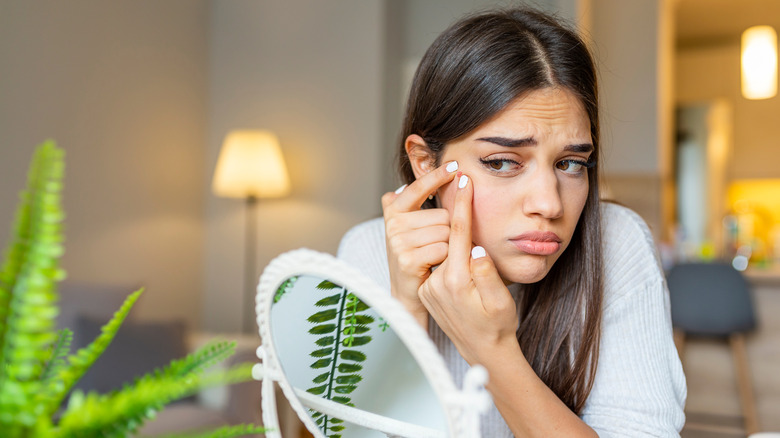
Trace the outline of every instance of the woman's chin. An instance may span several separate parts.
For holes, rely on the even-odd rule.
[[[525,284],[531,284],[542,280],[548,273],[551,267],[544,263],[520,264],[522,263],[511,263],[503,269],[501,265],[497,266],[498,272],[505,284],[509,285],[514,283]]]

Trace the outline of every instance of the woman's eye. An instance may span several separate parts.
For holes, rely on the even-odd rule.
[[[576,160],[563,160],[556,163],[556,168],[564,172],[571,174],[579,174],[583,172],[585,168],[593,167],[587,162]]]
[[[492,171],[499,172],[507,172],[513,170],[519,166],[519,163],[513,160],[507,159],[480,159],[483,165],[488,169]]]

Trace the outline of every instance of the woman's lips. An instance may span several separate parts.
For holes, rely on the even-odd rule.
[[[532,255],[551,255],[555,253],[560,249],[561,244],[561,240],[554,232],[548,232],[534,231],[525,233],[509,239],[520,251]]]

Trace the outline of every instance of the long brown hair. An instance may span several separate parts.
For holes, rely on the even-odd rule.
[[[571,242],[544,279],[536,283],[523,286],[518,307],[520,322],[517,337],[523,353],[537,374],[574,413],[580,413],[593,385],[598,358],[602,304],[602,260],[598,181],[599,132],[596,71],[590,54],[580,37],[551,16],[529,9],[510,9],[483,13],[460,20],[439,36],[425,54],[414,76],[402,129],[399,168],[404,181],[410,184],[415,178],[403,144],[405,138],[412,134],[420,135],[438,160],[447,143],[468,134],[505,108],[510,102],[531,91],[549,87],[563,87],[580,99],[589,118],[594,149],[591,158],[597,165],[588,170],[589,190],[588,197]]]

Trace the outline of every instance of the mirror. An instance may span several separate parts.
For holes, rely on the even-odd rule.
[[[412,356],[386,321],[348,289],[329,280],[309,275],[287,277],[277,290],[270,314],[271,332],[282,369],[292,387],[304,390],[306,393],[363,410],[435,430],[446,431],[446,419],[435,394]],[[353,426],[315,411],[312,418],[326,436],[332,433],[342,433],[344,437],[352,436]]]
[[[485,404],[484,377],[471,380],[469,391],[458,391],[438,351],[425,332],[390,294],[347,264],[327,254],[302,249],[283,254],[272,261],[264,271],[258,287],[256,308],[262,344],[259,354],[263,358],[262,377],[264,381],[276,381],[305,425],[315,436],[352,438],[396,436],[411,437],[469,437],[478,435],[478,407]],[[275,408],[265,405],[268,393],[264,390],[264,421],[275,425]]]

